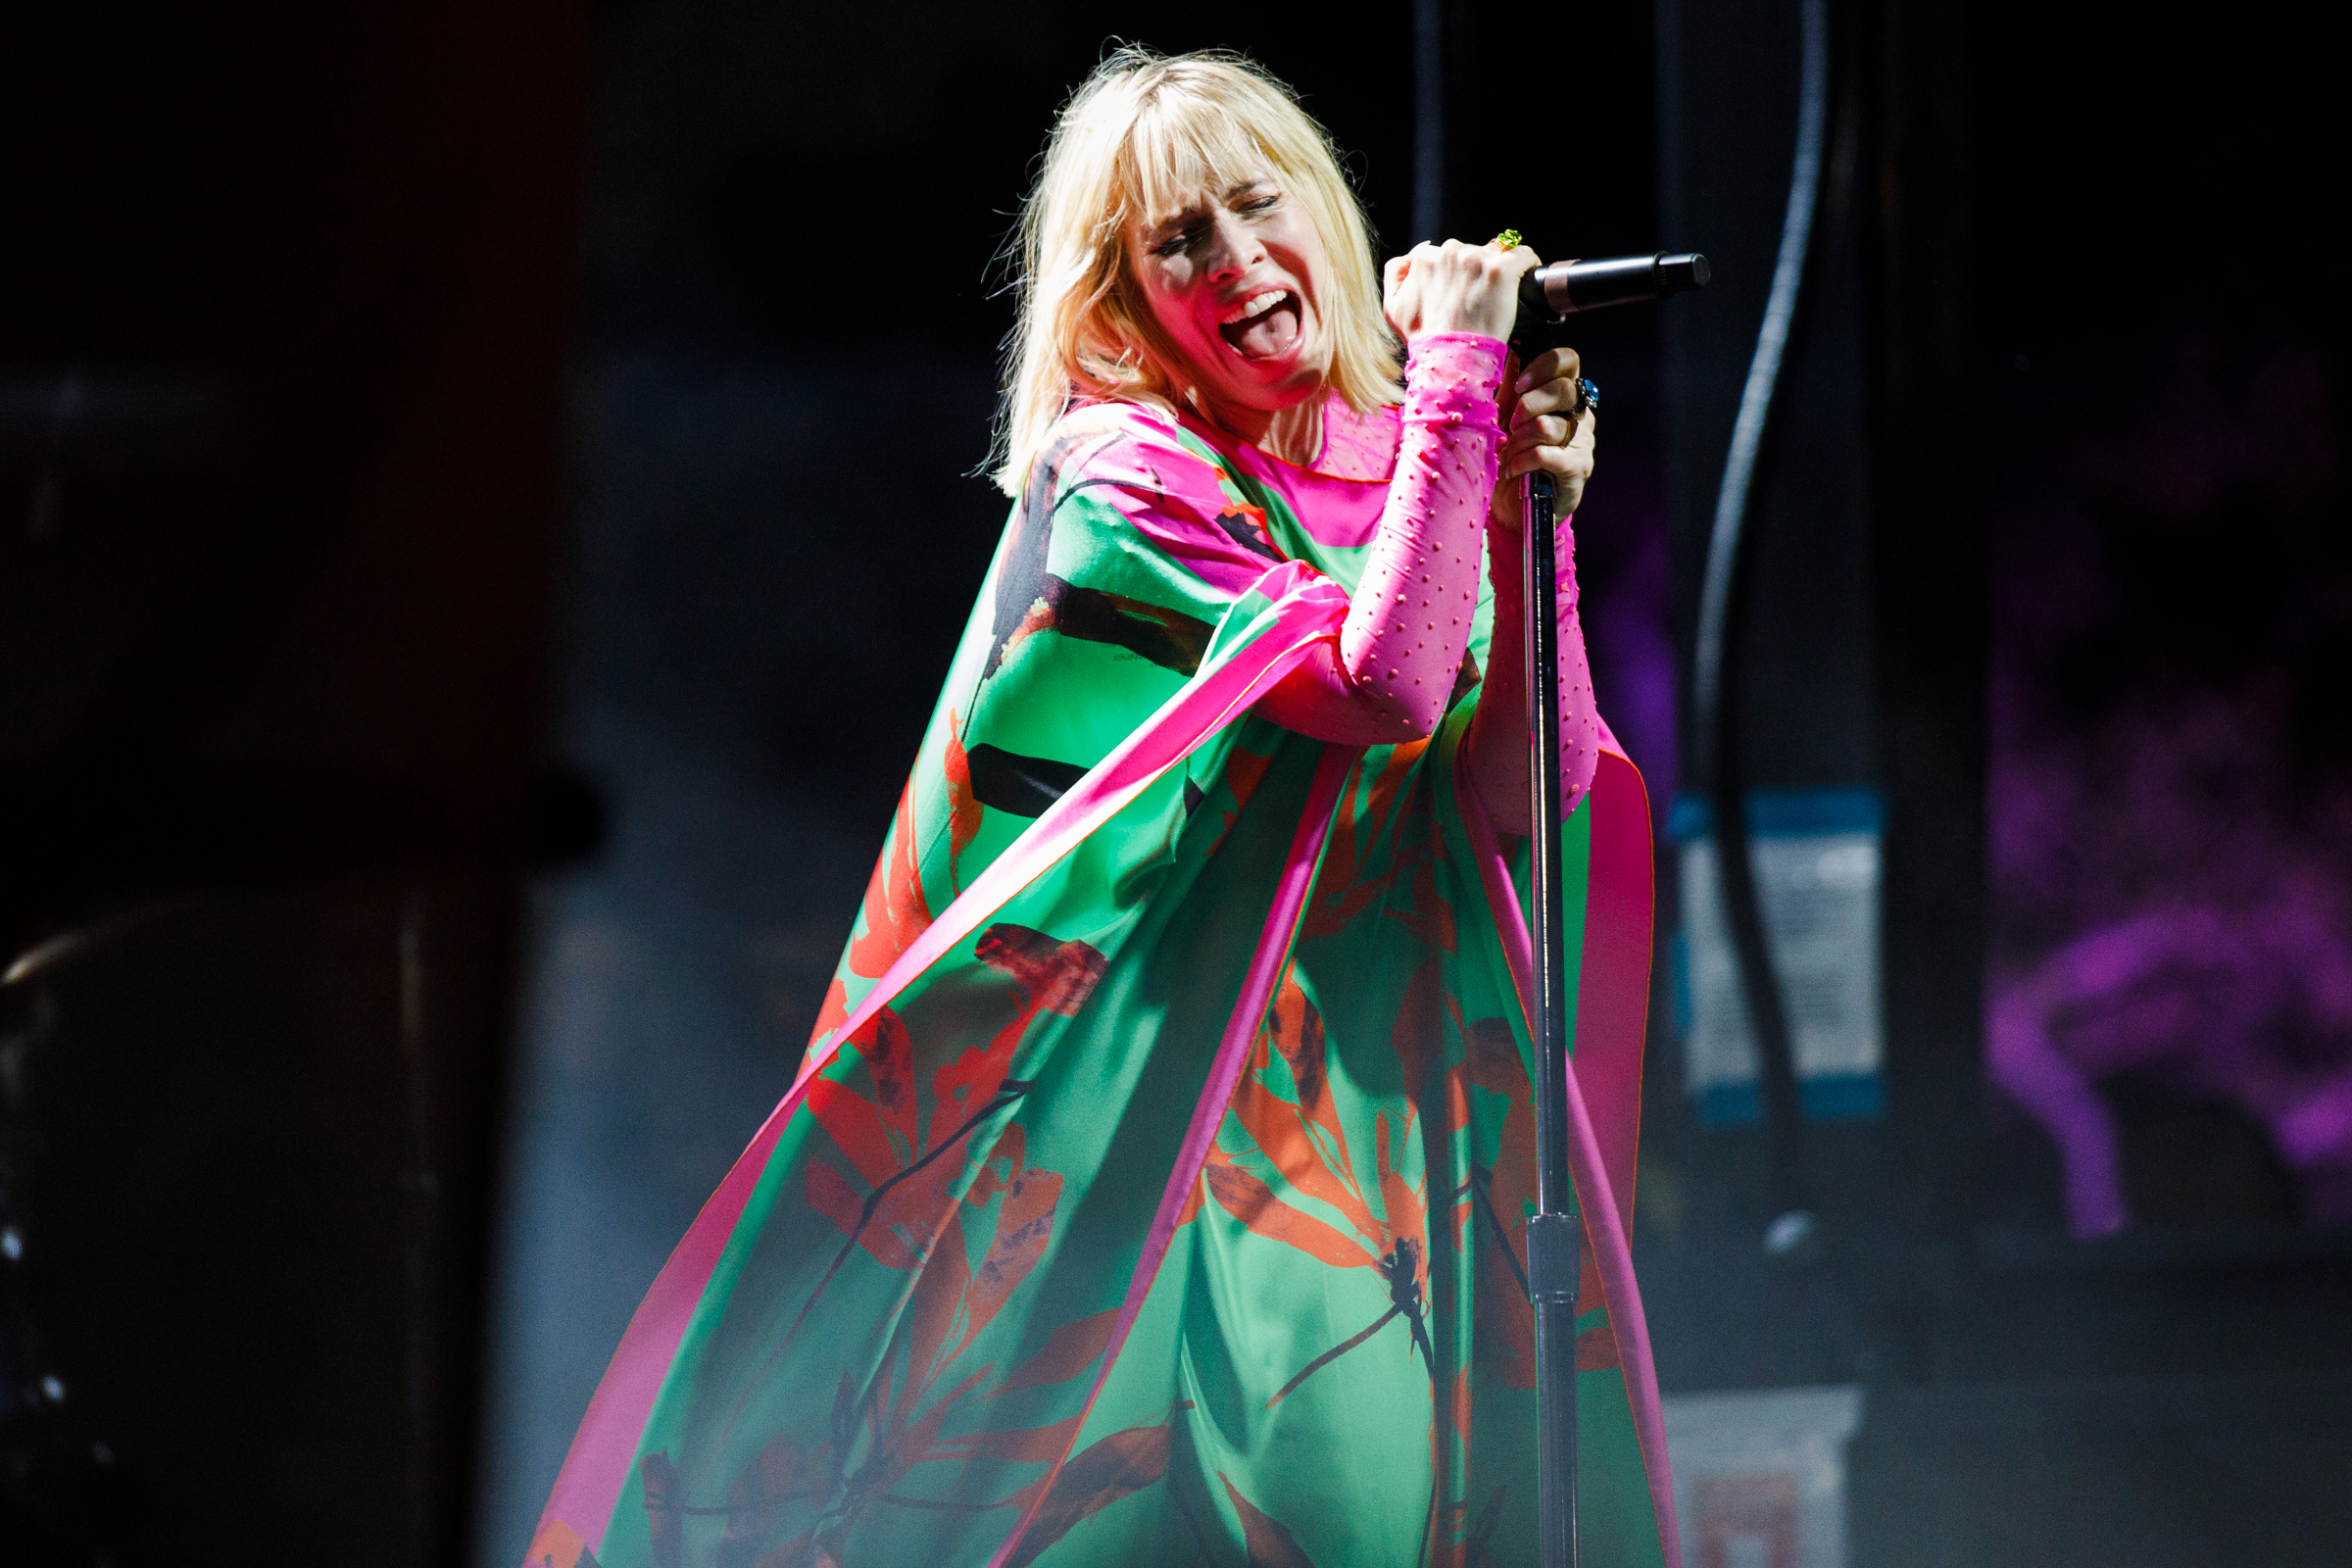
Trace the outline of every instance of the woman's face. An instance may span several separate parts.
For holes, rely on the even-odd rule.
[[[1321,238],[1306,209],[1269,172],[1221,192],[1203,193],[1172,217],[1135,225],[1128,236],[1131,264],[1151,309],[1166,337],[1185,358],[1207,414],[1241,434],[1317,394],[1331,364],[1331,341],[1316,308],[1329,273]]]

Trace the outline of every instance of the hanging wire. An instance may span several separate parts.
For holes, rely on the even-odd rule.
[[[1786,1007],[1772,964],[1755,883],[1738,745],[1738,701],[1727,664],[1747,516],[1788,341],[1801,299],[1819,202],[1830,95],[1829,0],[1799,0],[1802,46],[1798,122],[1792,172],[1773,281],[1736,420],[1712,522],[1699,607],[1693,672],[1694,739],[1710,804],[1719,881],[1760,1069],[1761,1096],[1773,1159],[1775,1216],[1765,1233],[1766,1250],[1787,1255],[1806,1248],[1818,1229],[1802,1159],[1801,1112]]]

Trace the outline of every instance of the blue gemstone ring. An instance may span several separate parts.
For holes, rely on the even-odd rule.
[[[1596,411],[1599,400],[1599,390],[1594,382],[1589,379],[1580,379],[1577,384],[1578,392],[1578,402],[1574,413],[1579,416],[1589,411]]]

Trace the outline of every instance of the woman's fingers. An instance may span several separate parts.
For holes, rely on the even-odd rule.
[[[1584,438],[1590,444],[1588,427],[1597,416],[1590,412],[1573,417],[1558,416],[1514,416],[1503,449],[1505,457],[1536,447],[1567,447]]]
[[[1386,262],[1383,276],[1383,311],[1393,328],[1401,334],[1409,335],[1412,328],[1413,303],[1408,297],[1408,281],[1412,265],[1409,257],[1395,257]]]
[[[1539,470],[1553,475],[1555,506],[1562,515],[1577,511],[1594,467],[1597,414],[1588,414],[1577,421],[1575,430],[1563,444],[1544,444],[1531,437],[1506,447],[1490,514],[1493,524],[1513,533],[1521,526],[1518,492],[1520,476]]]
[[[1500,484],[1511,484],[1524,474],[1543,470],[1553,475],[1562,511],[1573,512],[1594,467],[1597,412],[1583,407],[1581,358],[1573,348],[1561,347],[1535,356],[1511,383],[1516,396],[1500,460]]]
[[[1555,416],[1572,418],[1580,412],[1581,396],[1576,378],[1548,380],[1536,384],[1520,394],[1516,407],[1529,416]]]
[[[1407,255],[1392,259],[1388,264],[1385,276],[1384,311],[1394,328],[1408,339],[1422,330],[1422,318],[1425,313],[1430,279],[1428,246],[1419,244]]]
[[[1544,383],[1558,380],[1572,383],[1582,375],[1581,359],[1575,348],[1557,347],[1544,352],[1528,363],[1518,379],[1518,388],[1523,394]]]
[[[1498,482],[1531,472],[1544,471],[1582,478],[1589,477],[1594,465],[1592,449],[1571,445],[1531,447],[1506,455],[1501,465]]]
[[[1597,416],[1593,412],[1579,419],[1573,432],[1563,441],[1540,440],[1540,430],[1524,435],[1515,434],[1505,447],[1500,462],[1500,482],[1512,480],[1520,475],[1541,470],[1572,482],[1580,496],[1584,480],[1589,479],[1594,467]]]
[[[1384,270],[1384,295],[1391,323],[1408,338],[1424,333],[1468,332],[1499,338],[1507,336],[1516,311],[1517,279],[1541,261],[1531,249],[1521,246],[1506,250],[1492,243],[1480,245],[1451,238],[1439,244],[1419,243],[1403,258],[1393,259]]]
[[[1506,453],[1532,446],[1563,446],[1567,444],[1573,431],[1573,421],[1565,416],[1546,415],[1543,416],[1515,416],[1504,448]]]

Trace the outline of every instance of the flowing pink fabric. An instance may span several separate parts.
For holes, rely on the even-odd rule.
[[[1614,746],[1602,752],[1590,796],[1592,816],[1585,927],[1572,1061],[1567,1079],[1569,1157],[1589,1244],[1617,1346],[1668,1568],[1682,1568],[1670,1467],[1652,1353],[1630,1250],[1642,1047],[1646,1022],[1653,893],[1647,798],[1638,770]],[[1475,789],[1458,791],[1495,923],[1531,1028],[1535,1017],[1532,938],[1506,862]],[[1604,1145],[1596,1120],[1610,1133]]]
[[[1253,651],[1273,637],[1266,665],[1237,656],[1184,688],[1044,813],[915,939],[844,1019],[808,1053],[792,1088],[798,1090],[897,994],[1167,769],[1251,706],[1327,637],[1330,618],[1345,601],[1337,585],[1298,563],[1285,563],[1260,578],[1259,596],[1277,601],[1275,625],[1249,646]]]
[[[1256,591],[1275,603],[1271,624],[1215,668],[1186,687],[1046,811],[915,940],[841,1023],[809,1051],[790,1089],[701,1210],[641,1303],[590,1403],[541,1519],[541,1527],[558,1518],[603,1529],[626,1483],[641,1435],[696,1308],[779,1139],[813,1076],[849,1038],[927,968],[1158,777],[1244,711],[1314,648],[1327,643],[1347,607],[1344,591],[1300,563],[1284,563],[1261,576]]]
[[[1257,1034],[1296,935],[1345,782],[1362,756],[1361,748],[1325,747],[1306,804],[1278,880],[1276,892],[1238,999],[1192,1117],[1086,1401],[1049,1474],[1009,1535],[990,1560],[990,1568],[1004,1568],[1053,1490],[1108,1377],[1150,1291],[1200,1173]]]
[[[593,1521],[600,1534],[626,1484],[638,1443],[694,1314],[808,1081],[849,1038],[927,968],[1163,773],[1248,709],[1335,633],[1348,602],[1338,586],[1298,563],[1285,563],[1261,576],[1256,590],[1274,604],[1270,624],[1206,675],[1186,687],[1051,808],[919,936],[837,1027],[809,1052],[791,1088],[698,1215],[642,1302],[594,1396],[540,1521]],[[1577,1040],[1579,1067],[1570,1080],[1572,1166],[1580,1191],[1592,1196],[1587,1224],[1623,1360],[1670,1568],[1680,1568],[1653,1367],[1627,1246],[1649,929],[1646,806],[1638,774],[1620,756],[1595,784],[1593,867]],[[1342,787],[1361,752],[1331,746],[1322,760],[1255,952],[1088,1398],[1091,1409],[1155,1276],[1289,951]],[[1472,790],[1460,793],[1506,955],[1526,1000],[1530,940],[1491,829]],[[1577,1084],[1592,1080],[1613,1133],[1604,1154]],[[1051,1479],[992,1561],[1006,1561],[1051,1487]],[[1638,856],[1642,869],[1638,908],[1627,881]]]

